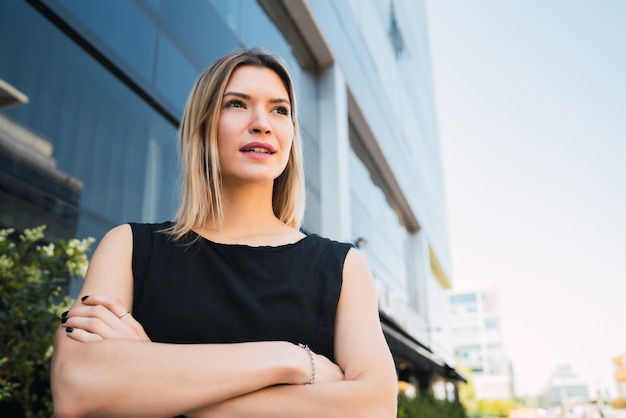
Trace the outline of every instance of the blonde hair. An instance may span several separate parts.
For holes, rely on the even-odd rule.
[[[174,225],[166,231],[179,240],[193,228],[203,226],[210,222],[222,226],[223,214],[221,195],[221,179],[218,155],[217,131],[222,108],[221,103],[227,85],[234,71],[241,66],[252,66],[269,68],[280,77],[288,93],[291,106],[291,117],[294,129],[294,136],[286,168],[274,182],[272,201],[274,213],[279,220],[294,228],[299,228],[304,211],[304,196],[305,190],[301,140],[298,123],[296,101],[292,80],[285,63],[277,55],[260,48],[252,48],[233,52],[219,59],[201,73],[191,91],[187,101],[179,131],[179,149],[181,161],[181,175],[182,189],[180,205],[176,215]]]

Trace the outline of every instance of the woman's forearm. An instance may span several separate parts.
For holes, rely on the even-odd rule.
[[[307,362],[299,347],[283,342],[263,342],[220,345],[190,345],[164,344],[117,339],[86,343],[70,340],[61,329],[58,334],[52,366],[52,387],[56,416],[60,418],[86,416],[129,417],[169,417],[184,413],[276,384],[305,382],[308,375]]]
[[[397,394],[395,390],[396,385],[395,378],[391,384],[377,385],[366,380],[331,382],[300,386],[289,385],[268,387],[255,392],[240,396],[197,411],[188,415],[192,418],[221,418],[226,417],[249,418],[291,418],[295,417],[304,418],[316,417],[331,418],[357,417],[362,418],[395,418],[397,410]]]
[[[393,360],[380,325],[373,281],[365,260],[358,252],[351,250],[346,259],[341,295],[337,311],[335,334],[335,359],[344,372],[344,380],[331,382],[315,382],[311,385],[297,386],[277,386],[266,388],[201,409],[189,415],[194,418],[221,418],[226,417],[249,418],[308,418],[312,417],[335,418],[353,417],[366,418],[395,418],[397,407],[397,377]]]

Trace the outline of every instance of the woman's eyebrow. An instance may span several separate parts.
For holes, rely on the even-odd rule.
[[[249,100],[251,97],[248,95],[243,93],[235,92],[226,92],[225,94],[224,92],[224,97],[229,96],[234,96]]]
[[[277,99],[272,99],[271,98],[270,103],[284,103],[288,105],[290,105],[290,101],[288,99],[280,98],[275,98]]]
[[[250,100],[251,98],[252,97],[244,93],[230,91],[224,93],[224,97],[231,96],[233,96],[241,98],[246,100]],[[288,99],[282,98],[274,98],[276,99],[272,99],[268,102],[273,103],[284,103],[288,105],[290,105],[290,101]]]

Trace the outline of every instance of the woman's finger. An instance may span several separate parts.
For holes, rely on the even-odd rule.
[[[84,330],[71,327],[65,327],[66,335],[71,338],[78,341],[83,342],[93,342],[103,340],[102,336],[88,332]]]
[[[110,338],[124,338],[124,332],[109,326],[109,324],[98,317],[82,316],[69,316],[63,325],[63,326],[74,330],[82,330],[91,334],[97,335],[103,339]]]
[[[95,294],[96,295],[88,295],[82,296],[81,300],[84,305],[88,305],[92,306],[96,305],[100,305],[105,307],[116,316],[119,318],[123,317],[126,313],[130,311],[130,308],[125,306],[118,298]]]
[[[106,307],[102,305],[79,305],[69,311],[67,315],[60,321],[67,327],[81,329],[98,335],[103,338],[134,338],[136,333],[133,327],[126,322],[121,320]]]
[[[90,300],[90,304],[85,304],[78,305],[70,310],[62,321],[65,321],[66,326],[83,329],[90,332],[97,334],[103,338],[125,338],[143,341],[150,341],[143,328],[132,316],[128,311],[118,315],[111,311],[121,305],[113,298],[97,296],[85,300]]]
[[[70,310],[67,316],[68,319],[77,317],[92,318],[96,318],[106,324],[110,327],[116,329],[124,329],[128,325],[121,321],[107,306],[96,304],[94,305],[78,305]]]
[[[142,325],[133,317],[129,307],[127,308],[118,298],[95,294],[93,295],[88,295],[82,296],[81,300],[84,305],[97,306],[101,306],[105,307],[119,319],[123,321],[123,323],[130,326],[135,331],[137,339],[144,341],[150,341],[144,330]]]

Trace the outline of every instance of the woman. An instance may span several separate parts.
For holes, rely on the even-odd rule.
[[[96,416],[169,417],[182,414],[191,417],[396,417],[396,376],[392,359],[381,330],[371,272],[361,255],[350,246],[313,235],[306,236],[298,230],[303,211],[303,172],[293,82],[280,58],[259,49],[237,51],[222,58],[202,73],[189,96],[180,131],[183,186],[182,202],[174,222],[159,224],[125,224],[108,231],[94,253],[79,297],[70,311],[64,314],[56,339],[52,370],[52,386],[56,417]]]

